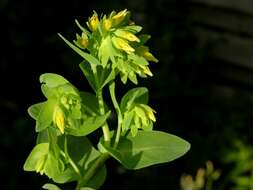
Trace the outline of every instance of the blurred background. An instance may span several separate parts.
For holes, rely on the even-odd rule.
[[[158,0],[154,1],[140,0],[96,0],[88,1],[78,0],[64,1],[56,0],[52,1],[12,0],[0,0],[0,43],[1,47],[0,58],[0,79],[1,83],[0,108],[0,189],[5,190],[28,189],[40,189],[43,184],[49,180],[45,177],[34,173],[24,172],[22,168],[25,160],[35,143],[34,121],[29,117],[26,110],[32,104],[44,100],[40,90],[39,75],[46,72],[54,72],[62,75],[82,90],[90,90],[78,66],[82,59],[62,42],[57,35],[58,31],[69,39],[73,39],[78,31],[73,19],[78,19],[83,25],[95,9],[99,14],[108,13],[114,10],[118,11],[126,8],[131,11],[133,20],[144,27],[143,33],[150,33],[152,37],[148,44],[154,55],[161,61],[150,66],[155,76],[145,81],[140,81],[140,85],[146,85],[150,91],[150,104],[157,112],[157,121],[155,129],[165,131],[181,137],[189,141],[192,146],[191,150],[183,157],[171,163],[155,166],[137,171],[127,171],[120,167],[116,161],[110,160],[108,164],[108,176],[106,182],[101,189],[134,190],[140,189],[201,190],[253,190],[253,111],[251,107],[253,103],[253,0]]]

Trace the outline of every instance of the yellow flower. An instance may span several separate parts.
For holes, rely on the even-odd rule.
[[[150,76],[154,76],[153,75],[149,68],[147,68],[149,67],[144,65],[140,65],[138,66],[142,68],[144,73]]]
[[[113,24],[116,25],[120,24],[125,18],[126,16],[129,12],[128,13],[127,9],[124,10],[119,12],[115,15],[112,17]]]
[[[53,117],[53,121],[55,124],[59,129],[62,134],[64,134],[65,122],[64,113],[60,107],[58,106],[56,106],[54,110]]]
[[[38,161],[35,167],[36,168],[36,172],[41,174],[42,176],[44,172],[44,168],[46,161],[46,156],[42,156]]]
[[[138,38],[133,34],[130,32],[123,30],[116,30],[115,35],[116,35],[120,37],[129,40],[127,41],[131,41],[134,42],[132,41],[140,42],[139,38]]]
[[[156,122],[156,117],[155,119],[154,113],[156,113],[155,110],[154,110],[150,107],[144,104],[140,104],[140,106],[144,108],[145,111],[148,116],[148,118],[152,120],[154,122]]]
[[[155,62],[159,62],[158,61],[149,51],[149,48],[145,46],[140,46],[139,48],[138,46],[137,53],[142,56],[146,59],[146,60]]]
[[[113,36],[112,41],[115,47],[124,51],[129,54],[135,51],[128,43],[126,40],[116,37],[114,37]]]
[[[87,23],[88,26],[91,31],[94,31],[98,28],[99,22],[98,16],[96,12],[95,11],[93,15],[90,19],[89,17],[89,21]]]
[[[102,25],[104,30],[107,31],[111,28],[112,24],[111,20],[109,19],[104,18],[103,21]]]

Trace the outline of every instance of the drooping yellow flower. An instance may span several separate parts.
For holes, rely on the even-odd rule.
[[[119,36],[120,37],[129,40],[127,41],[135,42],[133,41],[137,42],[140,42],[139,38],[137,38],[134,34],[130,32],[125,30],[119,30],[121,29],[115,31],[115,35]]]
[[[129,54],[135,51],[134,48],[131,47],[126,40],[116,37],[112,37],[112,41],[114,46],[117,48],[122,50]]]
[[[137,53],[143,57],[147,60],[149,61],[158,62],[158,60],[149,52],[149,48],[145,46],[140,46],[139,48],[138,46]]]
[[[44,168],[46,161],[46,156],[42,156],[37,162],[37,163],[35,167],[36,168],[36,172],[41,174],[42,176],[44,173]]]
[[[126,16],[129,12],[128,12],[126,8],[125,10],[123,10],[119,12],[115,15],[112,17],[113,24],[116,25],[120,24],[125,18]]]
[[[152,120],[154,123],[156,120],[156,119],[154,115],[155,112],[156,114],[155,110],[154,110],[150,107],[149,106],[144,104],[140,104],[140,106],[144,108],[145,111],[148,116],[148,118]]]
[[[144,73],[150,76],[154,76],[153,75],[148,66],[142,65],[140,65],[138,66],[142,68]]]
[[[96,12],[95,11],[91,18],[89,18],[89,21],[87,23],[88,26],[91,31],[96,31],[98,27],[99,23],[99,21],[98,16]]]
[[[64,134],[65,122],[64,113],[60,107],[58,106],[56,106],[54,110],[53,117],[53,121],[56,126],[57,128],[58,126],[58,128],[62,134]]]

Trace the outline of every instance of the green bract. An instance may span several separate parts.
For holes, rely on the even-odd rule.
[[[77,53],[84,59],[79,65],[80,68],[94,92],[90,93],[79,90],[62,76],[52,73],[48,73],[40,75],[41,88],[46,100],[29,107],[28,111],[30,115],[36,122],[37,141],[35,146],[29,155],[24,165],[24,171],[33,171],[46,175],[56,183],[61,184],[76,181],[77,185],[75,190],[98,189],[104,182],[106,178],[106,171],[105,162],[108,158],[112,157],[119,161],[126,169],[138,169],[161,163],[169,162],[185,154],[190,149],[190,144],[181,138],[163,132],[153,131],[153,126],[156,121],[155,112],[148,104],[148,89],[144,87],[137,87],[126,92],[119,103],[116,94],[117,75],[125,85],[128,79],[134,83],[138,84],[137,75],[144,78],[152,75],[149,66],[149,61],[159,62],[150,52],[145,43],[151,36],[144,34],[139,34],[142,28],[130,21],[130,11],[124,10],[119,12],[114,11],[108,15],[99,16],[96,12],[86,21],[87,28],[80,25],[78,21],[75,22],[81,30],[81,34],[76,34],[76,38],[72,43],[59,34],[62,39]],[[104,135],[100,138],[97,148],[92,145],[87,136],[101,128]],[[103,92],[104,88],[109,88],[112,104],[113,108],[107,106],[103,98]],[[113,111],[117,117],[117,126],[109,126],[107,121]],[[61,188],[54,184],[47,183],[42,188],[50,190],[60,190]]]

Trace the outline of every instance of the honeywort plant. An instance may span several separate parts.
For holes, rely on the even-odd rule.
[[[153,125],[156,120],[154,111],[148,104],[148,89],[144,87],[138,87],[131,89],[119,100],[115,93],[115,81],[118,75],[124,85],[129,81],[137,85],[137,77],[146,78],[153,75],[149,68],[149,62],[159,62],[151,53],[145,44],[150,37],[146,34],[138,34],[142,28],[130,21],[130,11],[125,10],[118,12],[113,11],[108,15],[99,16],[96,12],[87,20],[87,29],[76,22],[82,34],[76,34],[76,38],[72,43],[59,34],[63,41],[84,59],[79,66],[94,92],[80,91],[63,77],[57,74],[49,73],[40,75],[41,89],[47,100],[33,105],[28,110],[31,117],[36,120],[37,142],[24,164],[24,171],[34,171],[46,175],[56,183],[60,184],[77,181],[76,190],[88,188],[97,189],[102,185],[106,177],[105,161],[112,156],[127,169],[139,169],[156,164],[172,161],[186,153],[190,147],[189,143],[179,137],[159,131],[153,130]],[[104,134],[100,139],[97,146],[93,146],[86,136],[96,131],[101,128]],[[113,109],[108,107],[103,98],[103,92],[105,88],[109,88]],[[117,116],[117,126],[109,126],[107,121],[114,110]],[[55,190],[60,188],[53,184],[44,184],[43,189]]]

